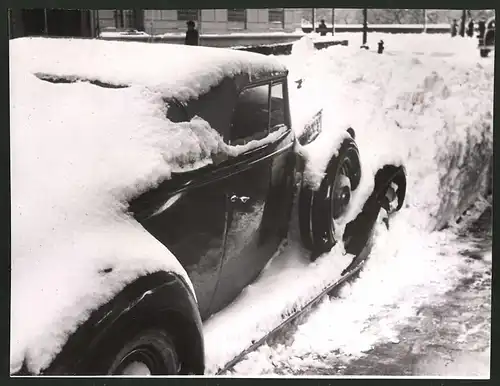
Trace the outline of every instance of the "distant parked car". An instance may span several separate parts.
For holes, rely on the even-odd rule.
[[[33,62],[30,76],[37,75],[39,82],[56,83],[51,90],[75,90],[85,82],[92,83],[84,90],[108,93],[117,97],[131,91],[132,74],[155,74],[158,83],[145,83],[146,88],[171,90],[171,84],[188,95],[182,100],[176,97],[164,97],[165,114],[172,123],[182,125],[197,116],[210,124],[234,153],[219,152],[210,164],[193,167],[187,171],[174,171],[169,178],[145,188],[116,214],[134,228],[148,231],[146,237],[176,257],[189,276],[189,281],[176,271],[163,270],[142,275],[128,282],[110,298],[102,296],[97,306],[83,310],[86,317],[69,325],[70,336],[48,358],[36,371],[28,364],[44,353],[44,349],[34,350],[12,374],[75,375],[128,374],[137,375],[160,374],[204,374],[204,354],[202,321],[227,306],[248,285],[254,281],[275,253],[290,227],[294,198],[298,194],[299,225],[304,245],[312,251],[312,259],[331,249],[338,240],[334,223],[346,213],[352,194],[359,187],[362,171],[354,129],[347,129],[344,140],[332,152],[319,189],[300,178],[308,161],[296,150],[314,142],[323,130],[321,110],[300,130],[293,130],[290,116],[288,71],[273,58],[257,54],[215,48],[118,42],[38,39],[25,46],[33,48],[40,44],[40,53],[53,52],[44,56],[44,63]],[[402,208],[406,187],[405,169],[397,165],[384,165],[376,175],[373,192],[366,201],[360,214],[347,225],[343,238],[347,252],[367,258],[370,235],[382,207],[390,214]],[[101,254],[100,243],[120,247],[130,236],[115,239],[108,235],[89,233],[96,240],[88,254]],[[65,43],[68,48],[77,45],[74,52],[89,52],[88,58],[98,64],[93,74],[90,63],[74,63],[72,56],[57,45]],[[120,280],[119,259],[95,272],[101,280]],[[74,199],[71,192],[85,193],[89,185],[66,186],[58,200],[67,194],[72,206],[87,205]],[[102,143],[104,136],[98,130],[92,151],[105,157],[110,148]],[[185,60],[192,66],[189,72],[171,72],[172,62]],[[56,138],[48,138],[40,150],[43,157],[50,157]],[[52,169],[41,172],[57,176],[57,168],[72,166],[63,158],[59,158]],[[54,326],[69,315],[56,314],[44,317],[48,326]],[[31,117],[22,113],[11,130],[21,130]],[[91,115],[65,114],[75,120],[92,125]],[[93,208],[84,206],[77,214],[83,222]],[[190,95],[187,84],[194,84],[201,90],[199,95]],[[29,108],[32,112],[42,107],[43,100],[37,98]],[[34,304],[45,301],[41,292],[39,298],[27,297],[26,301]],[[127,60],[138,60],[144,67],[126,67]],[[28,193],[42,189],[23,180]],[[119,115],[112,119],[117,126],[128,124]],[[73,243],[78,242],[79,233],[68,228]],[[98,289],[89,285],[87,292],[99,296]],[[124,151],[114,162],[131,156]],[[75,106],[82,106],[86,100],[83,96]],[[85,268],[85,258],[75,273]],[[67,305],[78,306],[79,300],[75,299]],[[37,257],[37,248],[27,251]],[[58,245],[53,245],[52,253],[57,254]],[[146,155],[153,157],[155,152],[151,149]],[[61,110],[68,104],[61,100]],[[194,75],[198,81],[189,83]],[[31,49],[26,54],[36,56]],[[126,57],[136,51],[136,56]]]
[[[478,47],[480,51],[480,57],[487,57],[491,51],[495,49],[495,17],[489,19],[486,23],[486,27],[485,31],[484,36],[479,36],[479,42]]]

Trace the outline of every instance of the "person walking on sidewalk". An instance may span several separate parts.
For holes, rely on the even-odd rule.
[[[467,31],[467,33],[466,31],[468,37],[473,37],[474,33],[474,20],[472,19],[470,19],[468,24]]]
[[[325,23],[325,20],[322,19],[320,22],[320,23],[317,30],[320,34],[320,36],[326,36],[327,32],[327,28],[328,28]]]
[[[187,24],[187,28],[185,40],[185,45],[189,45],[198,46],[199,44],[199,35],[198,31],[195,27],[195,25],[194,21],[190,20],[185,24]]]
[[[454,18],[451,26],[451,36],[454,37],[456,36],[458,31],[458,26],[456,18],[455,20]]]

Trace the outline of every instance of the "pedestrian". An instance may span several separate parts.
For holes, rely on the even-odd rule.
[[[461,18],[460,20],[459,31],[459,35],[462,37],[466,36],[465,35],[465,18]]]
[[[451,36],[454,37],[457,35],[458,26],[456,18],[455,20],[454,18],[451,26]]]
[[[325,23],[325,20],[323,19],[319,21],[321,22],[320,23],[318,27],[318,33],[319,31],[321,36],[326,36],[327,32],[327,28],[328,28]]]
[[[199,44],[199,35],[198,31],[195,27],[195,25],[194,21],[190,20],[185,24],[187,24],[187,28],[185,40],[185,45],[191,45],[198,46]]]
[[[479,39],[483,39],[485,34],[486,28],[486,23],[484,19],[481,19],[478,23],[478,37]]]
[[[468,22],[467,32],[467,36],[469,37],[473,37],[474,33],[474,24],[475,24],[473,19],[470,19],[469,24]]]
[[[377,49],[378,54],[382,54],[384,50],[385,46],[384,48],[384,41],[382,40],[381,39],[378,43],[378,51]]]

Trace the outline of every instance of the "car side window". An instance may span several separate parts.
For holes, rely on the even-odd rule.
[[[282,82],[272,84],[271,89],[271,93],[270,126],[270,133],[281,128],[286,125],[285,118],[285,103],[283,95],[284,95],[284,83]]]
[[[168,100],[166,101],[165,102],[167,107],[167,111],[166,116],[170,121],[175,123],[188,121],[189,120],[187,112],[183,105],[179,102],[175,100]]]
[[[270,116],[269,112],[270,98],[270,84],[265,84],[243,90],[240,94],[233,113],[230,132],[230,145],[242,145],[254,140],[259,140],[264,138],[268,135],[269,131]]]
[[[208,122],[212,128],[218,132],[227,141],[231,117],[231,112],[234,108],[237,90],[234,80],[230,78],[225,78],[221,83],[216,86],[211,88],[208,92],[195,99],[190,100],[187,104],[186,108],[191,119],[195,114]]]

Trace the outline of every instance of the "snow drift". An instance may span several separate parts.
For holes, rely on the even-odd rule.
[[[293,90],[291,104],[293,123],[301,124],[306,116],[303,112],[312,110],[313,106],[321,106],[324,110],[323,127],[334,137],[351,125],[356,131],[364,176],[360,188],[368,190],[373,172],[385,161],[400,162],[406,166],[408,177],[407,206],[418,208],[421,224],[432,229],[440,229],[451,221],[476,199],[478,193],[484,193],[488,179],[488,170],[493,149],[493,61],[480,61],[473,40],[457,39],[439,35],[419,35],[409,42],[405,35],[370,34],[370,41],[385,40],[387,49],[382,56],[372,51],[360,50],[354,42],[349,47],[337,46],[305,55],[279,58],[289,67],[291,79],[303,78],[302,89]],[[298,43],[300,53],[305,52],[306,43]],[[323,141],[325,147],[330,141]]]

